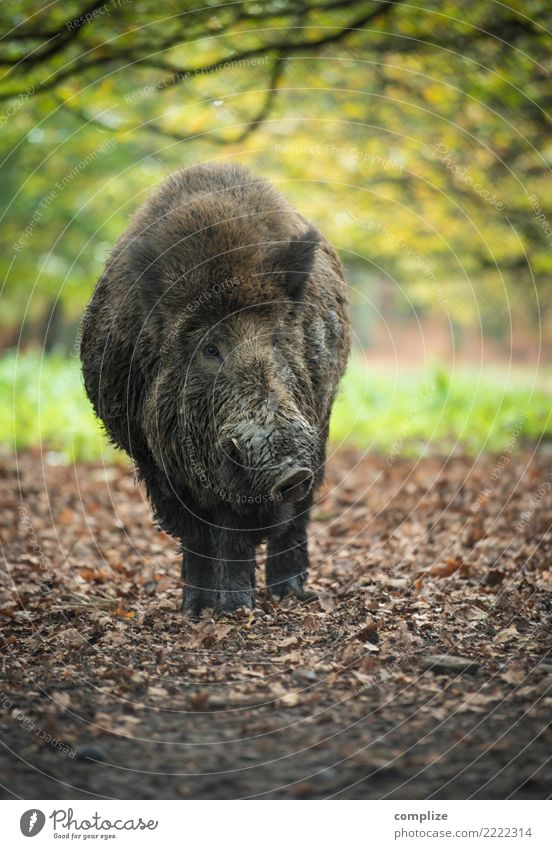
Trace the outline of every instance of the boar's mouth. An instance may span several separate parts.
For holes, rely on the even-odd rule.
[[[271,490],[271,494],[275,501],[287,503],[292,503],[301,500],[307,495],[311,488],[313,483],[313,475],[310,469],[303,467],[296,467],[287,471],[278,481]]]

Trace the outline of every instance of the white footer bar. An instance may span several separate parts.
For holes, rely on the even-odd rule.
[[[528,847],[546,849],[552,847],[552,803],[548,801],[302,801],[180,801],[146,800],[128,801],[35,800],[31,801],[0,801],[1,845],[7,847],[93,846],[178,848],[199,846],[238,849],[253,846],[263,849],[294,849],[303,845],[323,849],[370,849],[432,847]]]

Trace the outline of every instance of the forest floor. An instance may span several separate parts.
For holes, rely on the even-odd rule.
[[[56,457],[30,452],[0,460],[0,538],[4,560],[0,573],[0,780],[5,798],[469,798],[547,798],[552,792],[552,454],[547,446],[498,456],[404,459],[363,456],[351,448],[329,457],[327,481],[312,515],[310,585],[320,596],[308,605],[289,600],[277,605],[266,599],[260,567],[257,610],[219,619],[189,620],[178,612],[181,594],[180,561],[175,542],[154,528],[143,492],[129,468],[96,464],[56,465]]]

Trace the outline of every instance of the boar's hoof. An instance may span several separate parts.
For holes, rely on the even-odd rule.
[[[216,599],[214,593],[193,587],[185,587],[181,610],[186,614],[194,618],[198,618],[203,610],[215,607]]]
[[[307,495],[311,488],[313,483],[313,475],[309,468],[303,467],[297,467],[287,471],[285,475],[276,483],[271,492],[271,494],[275,501],[286,503],[292,503],[301,500]]]
[[[255,605],[255,595],[254,591],[241,590],[239,591],[224,590],[219,593],[217,600],[216,607],[216,613],[228,613],[233,612],[243,607],[250,609],[254,609]]]
[[[316,600],[318,596],[314,591],[310,590],[304,589],[302,577],[297,576],[278,582],[268,588],[270,596],[273,600],[280,601],[287,596],[294,596],[299,600],[305,602],[311,602]]]

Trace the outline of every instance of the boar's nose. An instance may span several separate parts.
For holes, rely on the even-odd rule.
[[[313,481],[313,474],[307,467],[294,467],[286,472],[278,481],[271,490],[271,494],[276,501],[288,503],[295,502],[305,497],[311,489]]]

